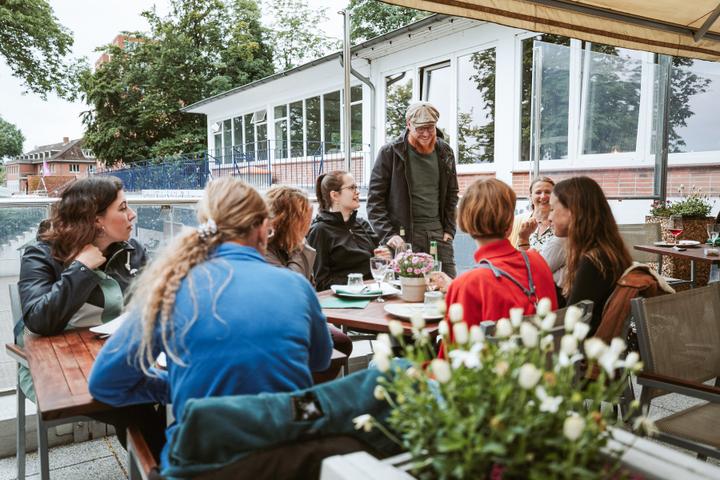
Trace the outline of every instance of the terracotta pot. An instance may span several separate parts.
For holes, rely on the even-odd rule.
[[[695,240],[705,244],[708,238],[706,225],[715,223],[715,217],[683,217],[683,232],[678,238],[678,240]],[[663,260],[661,275],[686,280],[690,278],[690,261],[664,255]],[[673,236],[669,233],[670,223],[670,217],[645,216],[646,223],[659,223],[661,226],[661,240],[668,242],[674,242]],[[696,286],[703,286],[707,284],[710,270],[710,263],[695,261],[695,274]]]
[[[426,289],[425,279],[422,277],[417,278],[413,277],[402,277],[401,275],[400,280],[402,289],[401,296],[402,300],[409,302],[423,302]]]

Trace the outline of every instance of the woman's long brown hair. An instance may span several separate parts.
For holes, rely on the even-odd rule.
[[[68,264],[80,251],[84,247],[93,242],[99,233],[96,224],[96,215],[102,215],[115,200],[119,191],[123,189],[123,184],[118,178],[114,177],[95,176],[78,180],[65,190],[60,201],[53,206],[50,222],[51,226],[48,230],[41,234],[40,238],[50,244],[53,257],[64,264]]]
[[[622,274],[632,263],[631,257],[621,237],[615,220],[609,205],[601,188],[593,179],[583,176],[562,180],[554,186],[553,193],[560,203],[570,210],[572,216],[568,231],[567,260],[567,272],[563,289],[565,295],[569,294],[580,261],[585,257],[607,278],[617,281]]]
[[[299,188],[284,185],[273,187],[265,194],[274,230],[274,234],[268,242],[289,254],[301,248],[308,229],[308,221],[312,212],[312,207],[306,193]]]

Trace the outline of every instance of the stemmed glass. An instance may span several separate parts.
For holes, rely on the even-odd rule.
[[[390,264],[389,258],[381,257],[372,257],[370,260],[370,270],[372,275],[374,279],[377,283],[380,291],[380,294],[377,299],[378,302],[385,302],[382,298],[382,283],[381,283]]]
[[[708,224],[706,227],[710,242],[713,247],[715,243],[715,242],[720,235],[720,226],[716,224]]]
[[[678,237],[683,233],[683,227],[682,216],[676,215],[672,215],[669,219],[669,231],[672,236],[673,234],[675,246],[678,242]]]
[[[438,285],[432,281],[432,278],[434,273],[442,271],[442,261],[435,261],[432,270],[424,274],[425,281],[426,285],[428,291],[434,291],[438,289]]]

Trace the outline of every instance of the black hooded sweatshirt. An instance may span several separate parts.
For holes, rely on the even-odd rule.
[[[365,279],[371,278],[369,260],[373,256],[373,252],[379,243],[379,239],[366,219],[357,218],[357,211],[353,212],[346,223],[340,212],[320,211],[313,221],[306,240],[317,252],[314,265],[314,273],[317,291],[325,290],[334,284],[346,284],[348,273],[362,273]]]

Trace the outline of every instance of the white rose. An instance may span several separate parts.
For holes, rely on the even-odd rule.
[[[523,318],[524,308],[510,308],[510,320],[512,327],[516,329],[519,328]]]
[[[577,340],[581,341],[585,339],[588,334],[590,330],[590,326],[586,323],[582,322],[577,322],[572,330],[573,334]]]
[[[603,369],[607,372],[609,378],[613,379],[615,375],[615,369],[622,366],[622,362],[618,362],[618,356],[611,348],[608,349],[599,357],[598,362]]]
[[[443,320],[439,322],[438,328],[439,334],[443,337],[447,337],[449,334],[449,328],[448,323],[444,320]]]
[[[639,354],[636,352],[629,352],[626,357],[624,363],[624,368],[634,371],[639,371],[642,367],[642,363],[638,360],[640,360]]]
[[[462,322],[464,313],[463,311],[463,307],[460,303],[456,303],[451,305],[448,312],[449,318],[453,323]]]
[[[373,357],[373,362],[374,360],[375,365],[379,371],[384,372],[388,371],[390,367],[390,358],[388,355],[378,352],[376,352]]]
[[[418,330],[422,330],[426,325],[425,321],[423,317],[420,313],[414,313],[411,318],[412,327]]]
[[[388,325],[391,335],[396,336],[394,337],[399,337],[403,336],[404,332],[404,330],[403,326],[400,321],[394,320],[389,320]]]
[[[524,345],[529,348],[533,348],[537,346],[539,338],[539,331],[535,326],[528,322],[523,322],[520,326],[520,335]]]
[[[447,361],[440,359],[434,359],[431,363],[431,369],[434,376],[437,381],[442,384],[446,383],[450,380],[452,375],[450,365]]]
[[[558,316],[554,312],[550,312],[544,317],[540,323],[540,328],[544,331],[549,331],[553,329],[555,325],[555,322]]]
[[[627,346],[625,341],[617,337],[612,339],[609,347],[612,352],[617,356],[618,356],[626,350]]]
[[[523,389],[529,390],[533,388],[539,381],[543,373],[534,365],[529,363],[525,363],[527,364],[522,365],[519,370],[518,381],[520,385]]]
[[[374,390],[373,393],[375,398],[380,401],[385,400],[387,393],[386,389],[381,385],[377,385]]]
[[[582,315],[582,310],[574,305],[572,305],[567,308],[566,313],[564,319],[564,324],[566,332],[573,332],[575,325],[580,319]]]
[[[479,344],[484,342],[485,337],[481,327],[475,325],[470,328],[469,333],[471,343],[475,344]]]
[[[453,329],[454,339],[456,343],[461,344],[466,344],[468,341],[468,331],[467,324],[462,321],[453,325]]]
[[[387,333],[381,333],[377,335],[377,343],[386,346],[388,351],[392,351],[392,341],[390,337]]]
[[[569,357],[577,352],[578,345],[577,338],[572,335],[567,334],[562,337],[561,342],[561,346],[560,350]]]
[[[495,336],[499,338],[503,338],[511,336],[513,332],[513,328],[509,320],[504,318],[497,321],[495,331]]]
[[[505,375],[507,372],[509,368],[509,364],[507,361],[501,360],[495,365],[494,370],[497,375],[501,377]]]
[[[604,341],[596,337],[594,337],[584,341],[584,350],[585,354],[588,359],[596,359],[600,357],[608,348]]]
[[[536,311],[539,316],[544,318],[550,311],[552,307],[551,299],[546,297],[541,299],[538,303]]]
[[[576,441],[582,434],[584,430],[585,426],[585,420],[576,413],[573,413],[565,419],[563,426],[563,432],[566,438],[567,438],[571,441]]]
[[[357,430],[363,429],[366,432],[371,432],[373,425],[373,417],[368,414],[363,414],[353,419],[354,427]]]
[[[540,346],[543,351],[550,350],[552,351],[554,348],[554,339],[552,335],[548,334],[542,338],[540,342]]]

